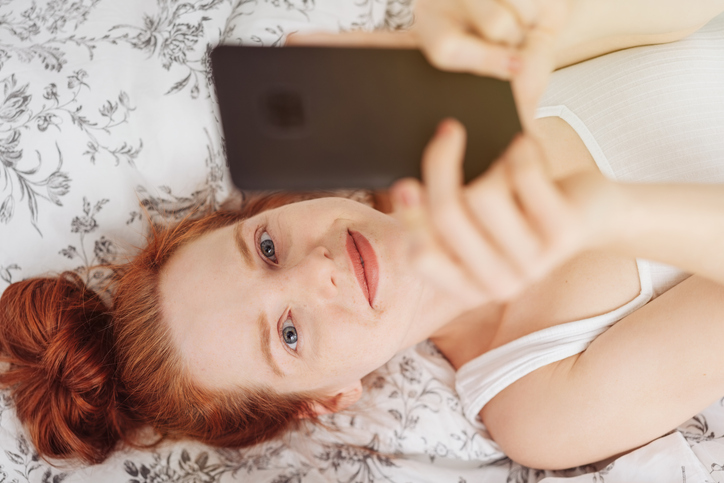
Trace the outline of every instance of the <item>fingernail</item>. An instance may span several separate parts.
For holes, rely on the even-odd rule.
[[[403,209],[412,208],[419,204],[419,194],[414,186],[409,185],[410,181],[400,181],[390,190],[391,198],[393,205],[396,209],[403,208]]]
[[[521,59],[517,56],[512,56],[508,59],[508,63],[507,67],[508,71],[514,74],[518,73],[520,71],[522,64]]]
[[[450,132],[452,127],[452,123],[450,119],[445,119],[439,123],[436,134],[439,135],[446,135]]]
[[[410,187],[405,187],[400,190],[400,200],[404,208],[412,208],[417,207],[420,203],[420,197],[417,189]]]

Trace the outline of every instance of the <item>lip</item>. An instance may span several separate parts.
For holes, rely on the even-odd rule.
[[[374,301],[378,285],[379,275],[379,270],[377,258],[373,248],[369,241],[365,237],[359,233],[354,231],[348,230],[348,234],[346,244],[347,251],[353,266],[355,276],[365,296],[368,300],[370,306],[374,308]]]

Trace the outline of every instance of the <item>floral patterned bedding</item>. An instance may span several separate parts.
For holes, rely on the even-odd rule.
[[[233,192],[226,169],[220,127],[208,69],[209,50],[217,43],[278,46],[289,32],[316,29],[341,30],[407,27],[413,21],[408,0],[0,0],[0,292],[15,280],[72,269],[99,291],[109,274],[95,265],[120,261],[142,243],[145,227],[139,203],[151,214],[154,222],[179,219],[195,205],[214,210]],[[720,401],[667,436],[613,462],[555,473],[525,468],[504,457],[480,425],[465,421],[454,388],[454,371],[432,345],[426,342],[400,354],[365,380],[365,397],[349,411],[327,417],[322,426],[303,428],[276,441],[244,450],[211,448],[192,442],[168,444],[152,452],[119,451],[101,465],[85,467],[41,460],[28,441],[6,393],[0,393],[0,482],[108,482],[149,483],[172,482],[456,482],[626,482],[630,481],[681,482],[724,481],[724,410]]]

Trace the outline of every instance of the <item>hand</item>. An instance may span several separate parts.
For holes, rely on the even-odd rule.
[[[529,136],[519,136],[500,159],[485,173],[466,186],[462,185],[462,161],[464,156],[465,132],[461,124],[453,120],[445,120],[426,149],[422,162],[423,184],[413,179],[401,180],[390,189],[395,211],[409,232],[411,264],[428,280],[442,289],[458,295],[460,299],[474,307],[493,300],[508,300],[521,293],[524,288],[542,278],[571,257],[584,250],[606,246],[615,231],[617,215],[623,206],[616,184],[607,180],[598,171],[585,171],[556,182],[546,174],[544,155],[537,143]]]
[[[352,32],[341,34],[321,33],[288,36],[286,45],[321,45],[420,48],[432,64],[443,70],[459,71],[511,80],[523,126],[529,131],[532,127],[537,103],[547,84],[547,80],[555,65],[555,41],[565,24],[569,14],[571,0],[417,0],[415,7],[415,25],[407,32]]]
[[[426,54],[431,63],[444,70],[463,71],[511,80],[522,124],[528,130],[532,129],[537,104],[546,87],[549,75],[555,68],[555,41],[565,25],[570,11],[569,0],[418,0],[415,7],[415,29],[420,47]]]

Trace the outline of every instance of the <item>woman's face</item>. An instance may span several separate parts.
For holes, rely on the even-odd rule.
[[[422,283],[406,269],[402,228],[394,218],[357,202],[341,198],[323,198],[288,205],[261,213],[240,223],[208,233],[181,248],[169,261],[162,273],[160,288],[164,318],[170,326],[173,339],[184,355],[193,376],[208,386],[217,388],[250,387],[269,387],[280,393],[312,391],[332,396],[358,383],[359,379],[382,365],[403,347],[419,306]]]

